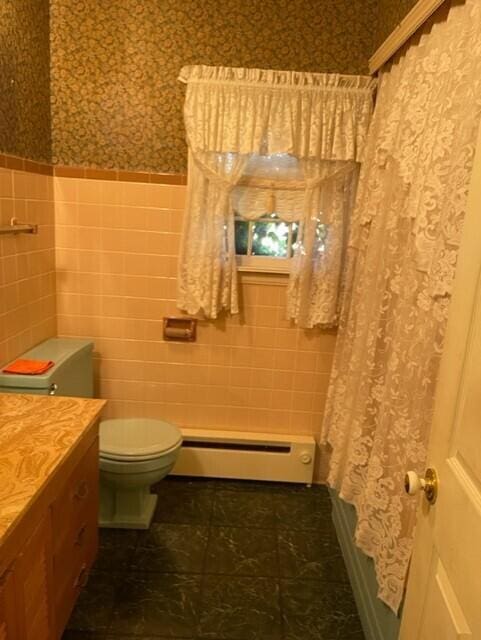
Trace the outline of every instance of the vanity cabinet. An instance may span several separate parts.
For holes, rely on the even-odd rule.
[[[98,542],[98,442],[96,438],[85,451],[72,456],[73,460],[67,459],[61,473],[50,481],[44,492],[43,505],[35,504],[31,511],[26,513],[23,526],[19,525],[18,530],[23,539],[8,566],[0,576],[0,640],[59,640],[67,623],[80,591],[86,582],[97,552]]]

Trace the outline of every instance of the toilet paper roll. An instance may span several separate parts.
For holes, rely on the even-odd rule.
[[[167,338],[189,340],[191,336],[191,330],[187,329],[172,327],[166,327],[164,331],[164,336]]]
[[[196,337],[196,319],[187,317],[163,317],[163,336],[165,340],[190,341],[195,341]]]

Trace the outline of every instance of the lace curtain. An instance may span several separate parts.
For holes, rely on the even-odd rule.
[[[247,162],[248,156],[239,154],[222,154],[211,152],[199,152],[194,156],[189,149],[187,213],[185,217],[179,261],[178,305],[192,315],[203,309],[205,316],[215,318],[220,309],[228,309],[233,313],[238,313],[238,301],[235,256],[234,220],[230,197],[232,189],[238,181]]]
[[[328,483],[337,489],[343,499],[355,505],[358,517],[355,542],[374,561],[379,585],[379,597],[396,612],[402,599],[415,528],[416,501],[404,495],[402,478],[409,468],[423,475],[432,414],[434,393],[467,197],[475,143],[481,112],[481,4],[476,0],[467,0],[465,4],[447,3],[415,39],[382,74],[376,107],[360,177],[358,196],[348,246],[344,302],[321,440],[331,451]]]
[[[296,321],[302,327],[311,328],[317,324],[327,328],[337,325],[340,299],[339,295],[349,219],[351,214],[357,185],[358,167],[355,162],[319,162],[307,159],[302,162],[306,183],[306,189],[304,197],[304,216],[300,224],[298,236],[299,241],[293,254],[291,272],[287,292],[287,307],[288,317]],[[324,233],[320,233],[320,229],[324,229]]]
[[[349,221],[357,185],[358,165],[355,161],[325,161],[314,159],[302,159],[298,161],[292,156],[278,154],[274,165],[270,162],[271,156],[251,156],[244,170],[244,175],[249,177],[248,186],[235,186],[232,193],[233,207],[237,215],[247,220],[256,220],[273,210],[278,218],[288,223],[298,222],[297,238],[294,244],[290,276],[287,292],[287,317],[297,322],[301,327],[310,328],[316,325],[327,327],[336,325],[338,317],[339,291]]]
[[[188,194],[179,266],[178,307],[192,314],[202,311],[207,318],[215,318],[223,310],[238,313],[234,226],[234,208],[248,219],[255,219],[265,214],[266,197],[274,197],[278,217],[300,223],[289,287],[289,315],[302,326],[331,325],[337,322],[338,285],[345,241],[345,221],[352,196],[372,109],[373,79],[366,77],[215,67],[195,66],[182,69],[179,80],[188,83],[184,111],[189,154]],[[265,158],[282,157],[275,176],[270,175]],[[315,241],[318,224],[325,225],[327,233],[321,244]],[[241,178],[250,178],[251,184],[240,183]]]

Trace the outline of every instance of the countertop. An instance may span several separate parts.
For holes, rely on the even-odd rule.
[[[79,442],[89,434],[106,401],[92,399],[15,394],[0,394],[0,545],[7,538],[48,482]]]

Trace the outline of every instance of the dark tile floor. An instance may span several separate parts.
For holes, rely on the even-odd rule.
[[[309,488],[296,485],[168,478],[156,487],[160,499],[150,531],[102,530],[99,556],[86,588],[80,597],[62,640],[93,640],[175,638],[192,640],[363,640],[363,635],[343,561],[331,521],[329,497],[324,487]]]

